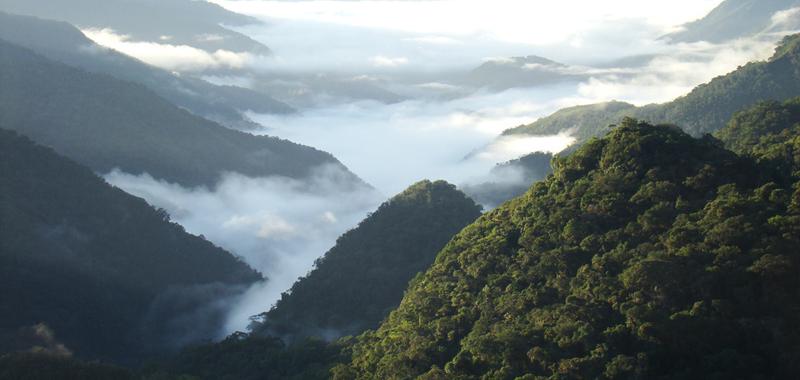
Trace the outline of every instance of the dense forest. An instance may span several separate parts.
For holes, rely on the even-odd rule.
[[[697,140],[673,127],[648,125],[628,118],[605,138],[591,141],[572,155],[556,159],[554,175],[532,187],[527,194],[487,214],[456,236],[439,255],[434,265],[412,283],[401,304],[377,330],[358,337],[351,363],[334,368],[334,378],[348,379],[455,378],[537,379],[578,378],[710,378],[789,378],[800,371],[800,329],[797,324],[800,296],[798,242],[800,232],[800,177],[787,177],[759,158],[741,157],[723,148],[721,141],[708,137]],[[771,125],[751,127],[763,131],[761,141],[786,139]],[[764,149],[756,145],[749,150],[756,154]]]
[[[735,112],[764,100],[785,100],[800,95],[800,35],[793,35],[785,38],[777,49],[773,57],[766,61],[749,63],[726,75],[718,77],[706,84],[700,85],[687,95],[665,104],[655,104],[637,108],[627,104],[618,102],[569,108],[530,124],[506,130],[505,134],[522,134],[545,135],[571,131],[583,143],[591,137],[604,135],[608,130],[608,126],[617,123],[625,117],[633,117],[653,123],[672,123],[680,126],[688,133],[696,137],[722,129]]]
[[[480,216],[480,207],[453,186],[443,181],[422,181],[410,187],[383,204],[356,227],[340,237],[335,246],[317,261],[313,270],[288,290],[272,309],[260,316],[251,328],[255,334],[279,336],[289,341],[299,338],[318,336],[327,339],[356,334],[376,328],[388,313],[398,305],[409,282],[416,274],[428,268],[433,262],[437,254],[455,234]]]
[[[153,353],[163,353],[185,343],[213,337],[226,314],[218,301],[239,294],[262,277],[237,258],[202,238],[187,234],[181,226],[171,222],[165,211],[154,209],[142,200],[110,186],[89,170],[11,131],[0,130],[0,290],[0,353],[44,346],[48,351],[71,352],[78,356],[131,363]]]
[[[228,129],[178,108],[140,85],[121,81],[108,76],[91,73],[48,60],[28,50],[0,40],[0,124],[20,132],[37,142],[53,147],[56,151],[98,172],[106,173],[115,168],[134,174],[148,173],[155,178],[190,186],[214,186],[224,172],[235,172],[254,177],[276,175],[298,178],[309,176],[319,165],[334,165],[343,171],[342,180],[359,186],[364,184],[330,154],[281,139],[264,136],[256,136]]]

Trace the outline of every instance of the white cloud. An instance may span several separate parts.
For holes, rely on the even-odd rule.
[[[255,59],[248,53],[239,53],[223,50],[218,50],[212,53],[187,45],[175,45],[152,42],[131,41],[129,36],[116,34],[113,29],[85,29],[81,31],[88,37],[100,45],[113,49],[155,66],[174,71],[197,71],[212,68],[243,68]]]
[[[360,221],[385,198],[373,190],[349,186],[340,182],[340,169],[332,166],[319,167],[306,181],[282,177],[250,178],[233,173],[226,175],[214,189],[198,188],[192,189],[154,179],[148,175],[134,176],[116,170],[104,176],[108,182],[167,210],[174,220],[186,228],[190,233],[201,234],[216,244],[244,258],[247,263],[264,274],[268,281],[256,285],[241,299],[234,302],[226,333],[245,329],[250,316],[267,311],[286,289],[311,269],[314,261],[334,245],[337,238]]]
[[[396,67],[408,64],[409,62],[408,58],[404,57],[388,57],[380,55],[376,56],[370,58],[370,62],[377,67]]]

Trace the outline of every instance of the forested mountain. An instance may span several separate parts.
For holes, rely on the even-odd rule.
[[[583,75],[571,72],[569,66],[539,56],[528,56],[524,57],[514,57],[506,59],[497,59],[488,61],[465,75],[458,82],[477,87],[484,87],[498,91],[520,87],[532,87],[548,85],[583,79]]]
[[[777,48],[773,57],[766,61],[750,63],[729,74],[718,77],[706,84],[700,85],[687,95],[668,103],[636,107],[620,102],[577,107],[560,111],[531,124],[507,130],[504,134],[551,134],[569,130],[579,137],[579,142],[585,141],[590,137],[601,136],[609,130],[608,125],[618,122],[625,117],[634,117],[654,123],[673,123],[680,126],[691,135],[698,136],[716,131],[722,128],[735,112],[763,100],[784,100],[800,95],[800,35],[795,35],[784,39]]]
[[[421,181],[383,204],[356,227],[340,237],[335,246],[316,262],[315,268],[305,277],[300,279],[282,297],[271,310],[261,315],[252,327],[253,334],[278,336],[290,341],[305,337],[319,337],[327,339],[360,333],[367,329],[374,328],[398,305],[409,282],[416,274],[428,268],[437,254],[456,233],[480,216],[480,207],[453,186],[443,181]]]
[[[109,185],[89,170],[11,131],[0,130],[0,293],[0,352],[44,346],[37,341],[44,339],[47,347],[62,352],[72,351],[80,357],[129,362],[176,345],[213,336],[225,314],[221,300],[241,293],[261,276],[235,257],[202,238],[187,234],[182,227],[171,222],[164,211],[154,209],[144,201]],[[23,328],[38,325],[33,333],[25,334]]]
[[[488,213],[457,235],[440,253],[432,267],[414,280],[400,305],[376,331],[363,334],[353,349],[352,363],[334,368],[335,379],[465,378],[532,379],[589,378],[593,379],[790,378],[800,371],[800,314],[800,253],[800,177],[787,178],[756,160],[725,150],[720,141],[709,137],[696,140],[674,127],[649,125],[628,119],[604,138],[590,141],[573,154],[556,160],[554,174],[531,188],[527,194]]]
[[[30,49],[46,58],[95,73],[107,74],[123,80],[141,84],[178,106],[186,109],[199,116],[236,128],[245,129],[254,127],[252,123],[241,113],[248,110],[259,113],[290,113],[294,111],[291,107],[268,96],[248,89],[231,86],[217,86],[190,76],[180,76],[148,65],[118,52],[99,46],[84,36],[82,32],[73,26],[63,22],[50,21],[28,16],[21,16],[0,12],[0,39]]]
[[[725,0],[702,19],[684,25],[682,30],[665,36],[673,42],[691,42],[704,41],[719,43],[738,38],[751,36],[763,31],[768,31],[774,24],[773,16],[778,12],[800,6],[800,1],[796,0]],[[785,25],[788,27],[797,26],[795,19],[795,24]]]
[[[535,152],[513,160],[498,164],[490,171],[488,181],[476,184],[469,184],[460,186],[464,192],[479,203],[489,208],[493,208],[507,201],[524,194],[530,187],[535,182],[543,179],[553,171],[550,164],[553,157],[551,153]]]
[[[177,45],[187,45],[213,53],[220,50],[258,54],[270,54],[269,48],[258,42],[242,34],[226,28],[220,25],[239,26],[260,23],[256,19],[231,12],[215,4],[205,1],[183,0],[77,0],[63,1],[41,0],[0,0],[0,10],[11,13],[38,17],[68,22],[81,28],[110,29],[121,35],[127,35],[134,41],[144,41]]]
[[[0,113],[0,124],[17,131],[98,172],[105,173],[115,168],[132,174],[148,173],[154,177],[188,186],[204,185],[213,186],[223,172],[235,172],[254,177],[276,175],[298,178],[306,177],[319,165],[332,165],[342,170],[344,182],[363,183],[328,153],[276,138],[252,135],[232,130],[196,116],[174,106],[142,86],[74,68],[48,60],[26,49],[0,41]]]

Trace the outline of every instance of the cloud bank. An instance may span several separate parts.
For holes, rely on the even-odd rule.
[[[187,45],[175,45],[164,43],[132,41],[130,36],[117,34],[113,29],[87,29],[81,30],[84,34],[98,44],[118,51],[152,65],[172,71],[200,71],[208,69],[228,68],[239,69],[243,68],[256,59],[250,53],[238,53],[221,49],[212,53]],[[201,35],[199,39],[208,41],[209,39],[222,37],[211,35]],[[170,41],[170,36],[162,36],[161,41]]]
[[[337,167],[325,166],[317,169],[306,181],[281,177],[251,178],[232,173],[225,176],[214,190],[203,188],[192,189],[154,179],[148,175],[135,176],[115,170],[105,176],[106,181],[130,193],[145,199],[152,205],[166,209],[173,219],[191,233],[202,235],[216,244],[243,258],[249,265],[263,273],[268,280],[251,288],[242,299],[229,300],[231,311],[224,333],[245,329],[251,316],[268,310],[286,289],[311,269],[314,261],[334,245],[337,238],[360,221],[385,198],[373,190],[364,188],[355,189],[336,180],[342,176]]]

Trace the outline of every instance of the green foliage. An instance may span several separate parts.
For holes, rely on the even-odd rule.
[[[771,167],[785,178],[800,178],[800,98],[794,98],[783,103],[773,102],[764,102],[736,114],[727,127],[716,134],[723,141],[728,148],[738,153],[754,157],[765,165]]]
[[[279,338],[247,336],[243,334],[234,334],[223,341],[215,344],[196,346],[185,350],[165,364],[145,370],[145,379],[175,379],[178,373],[194,379],[213,380],[321,380],[329,378],[329,372],[333,364],[344,362],[349,354],[347,341],[329,343],[319,340],[309,339],[287,346]]]
[[[12,341],[20,328],[44,322],[72,350],[83,357],[111,359],[122,361],[133,360],[149,351],[157,351],[179,331],[171,322],[175,318],[196,312],[218,298],[238,293],[262,277],[234,256],[201,238],[187,234],[181,226],[170,222],[166,212],[152,208],[144,201],[109,185],[90,171],[11,131],[0,130],[0,352],[19,348]],[[202,309],[211,326],[192,326],[198,329],[213,328],[224,315],[222,310]]]
[[[457,232],[480,216],[480,207],[453,186],[443,181],[423,181],[415,184],[383,204],[356,227],[339,238],[335,246],[316,262],[314,270],[294,284],[288,292],[284,293],[273,309],[261,315],[251,328],[256,335],[277,335],[289,340],[311,336],[316,336],[328,339],[345,335],[358,334],[369,328],[375,328],[399,303],[410,280],[432,264],[436,255]]]
[[[688,133],[694,136],[700,136],[722,129],[730,118],[738,111],[764,100],[784,100],[800,95],[800,44],[800,34],[786,38],[776,50],[776,54],[769,61],[750,63],[729,74],[718,77],[706,84],[700,85],[687,95],[668,103],[636,107],[623,103],[611,103],[577,107],[560,111],[531,124],[510,129],[505,134],[553,134],[572,130],[580,143],[586,142],[589,138],[601,136],[607,132],[612,124],[616,124],[625,117],[633,117],[653,123],[673,123],[680,126]]]
[[[17,46],[0,41],[0,113],[0,125],[17,131],[98,172],[106,173],[115,168],[134,174],[148,173],[156,178],[191,186],[204,185],[213,187],[224,172],[235,172],[254,177],[276,175],[298,178],[307,177],[319,165],[334,165],[344,172],[342,180],[358,184],[363,183],[329,154],[276,138],[252,135],[228,129],[178,108],[140,85],[120,81],[104,75],[94,74],[53,62]]]
[[[354,346],[351,363],[337,366],[332,372],[335,379],[407,379],[411,378],[494,379],[669,379],[790,378],[800,372],[800,314],[800,253],[800,190],[754,161],[726,150],[713,137],[696,140],[673,127],[653,126],[628,119],[603,139],[594,139],[568,157],[555,159],[554,174],[536,185],[525,195],[489,212],[456,236],[441,252],[431,268],[413,281],[402,302],[376,331],[365,332]]]
[[[134,375],[126,369],[98,363],[86,363],[67,357],[44,354],[20,353],[0,356],[0,379],[27,380],[131,380],[135,379]]]

